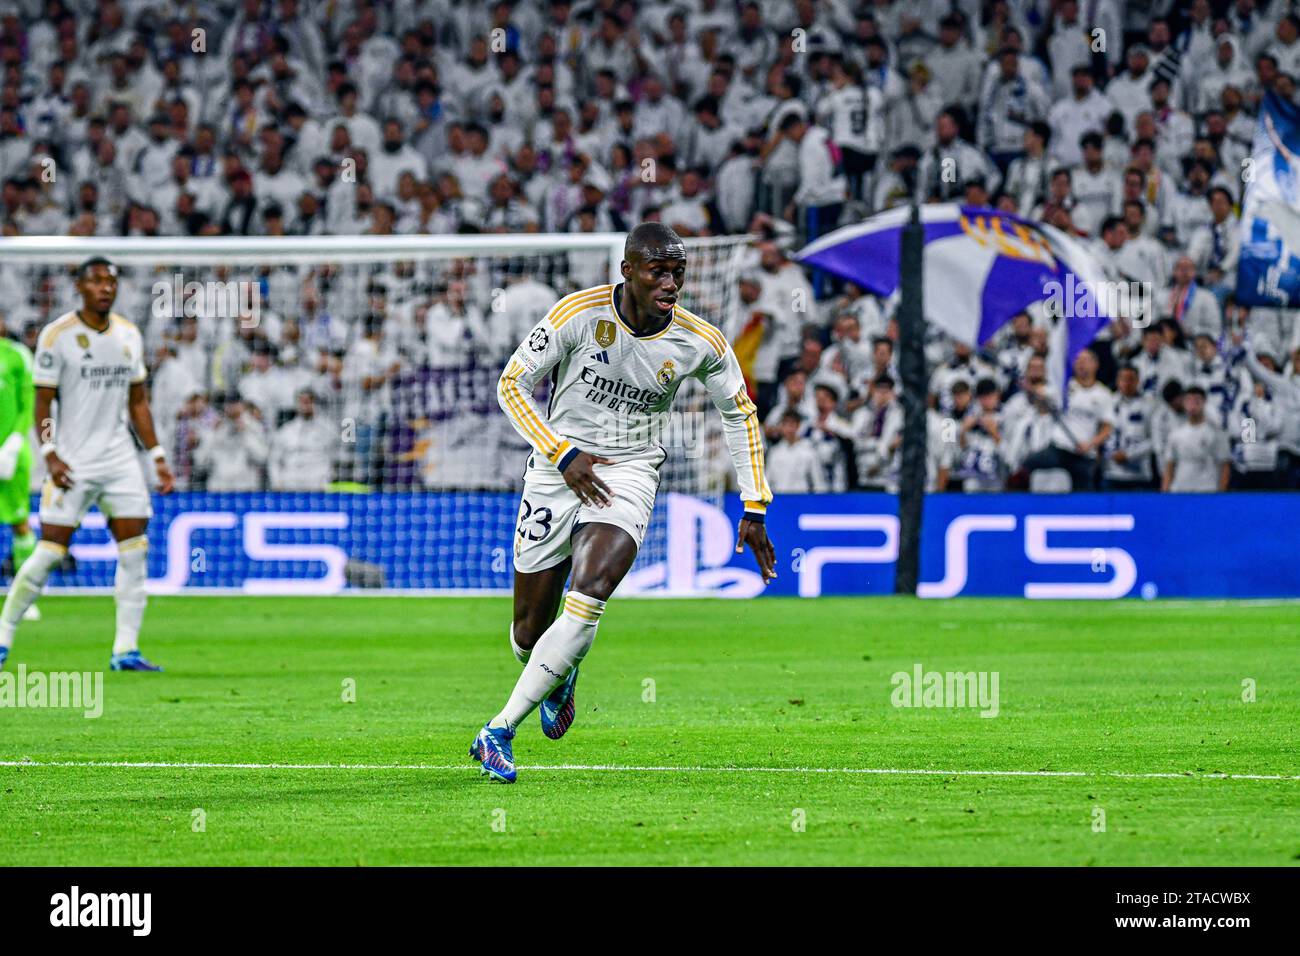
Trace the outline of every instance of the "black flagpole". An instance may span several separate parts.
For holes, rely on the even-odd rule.
[[[919,578],[921,524],[926,474],[927,437],[926,414],[927,381],[925,372],[923,303],[922,299],[924,234],[918,203],[912,202],[910,222],[901,231],[899,329],[899,365],[904,422],[898,500],[900,533],[895,585],[895,593],[916,595]]]

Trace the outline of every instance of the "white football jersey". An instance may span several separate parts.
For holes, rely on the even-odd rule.
[[[109,473],[126,466],[137,466],[136,445],[128,427],[128,387],[146,380],[142,335],[132,323],[112,312],[107,329],[97,332],[71,311],[50,323],[39,336],[33,375],[34,386],[58,389],[54,442],[58,456],[78,475]]]
[[[690,377],[702,382],[723,419],[723,429],[747,510],[763,512],[772,495],[765,476],[763,441],[756,408],[747,393],[738,360],[724,336],[712,325],[679,306],[667,327],[650,335],[636,335],[618,313],[623,284],[589,288],[562,298],[532,330],[509,359],[498,386],[499,402],[515,428],[546,460],[562,470],[579,450],[619,462],[656,452],[681,433],[670,428],[670,410],[681,383]],[[545,414],[535,403],[534,389],[549,375],[552,394]]]

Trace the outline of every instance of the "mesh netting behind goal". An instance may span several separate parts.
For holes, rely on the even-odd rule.
[[[7,327],[34,347],[40,328],[79,303],[69,268],[92,254],[106,255],[120,267],[116,311],[140,326],[146,345],[155,421],[182,493],[158,505],[151,572],[161,590],[184,586],[245,587],[250,575],[275,591],[275,581],[345,580],[352,586],[477,589],[508,587],[514,518],[528,448],[498,409],[495,386],[506,358],[560,296],[616,278],[622,235],[573,236],[416,236],[161,240],[20,239],[0,241],[0,299]],[[665,557],[665,498],[672,492],[718,501],[733,480],[717,416],[697,383],[683,385],[667,433],[661,499],[638,560],[639,580],[653,582]],[[720,326],[727,323],[746,237],[687,240],[691,257],[683,305]],[[100,568],[94,559],[103,519],[92,514],[81,537],[82,567],[62,584],[110,584],[111,562]]]

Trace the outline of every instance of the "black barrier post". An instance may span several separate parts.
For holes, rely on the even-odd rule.
[[[904,420],[898,502],[899,530],[899,546],[894,593],[916,595],[919,578],[921,524],[926,474],[927,437],[926,430],[926,403],[927,387],[924,350],[923,275],[924,232],[920,220],[919,206],[913,201],[910,221],[901,232],[899,328],[899,365]]]

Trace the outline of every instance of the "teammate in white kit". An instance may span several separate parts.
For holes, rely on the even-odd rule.
[[[40,502],[41,541],[15,577],[0,613],[0,666],[8,655],[19,620],[41,591],[52,568],[64,558],[73,534],[92,505],[99,504],[120,554],[115,577],[116,633],[110,664],[112,670],[153,671],[162,670],[141,656],[137,642],[146,603],[147,551],[146,528],[152,513],[149,492],[130,430],[134,430],[154,461],[161,493],[170,493],[175,482],[156,437],[148,402],[142,338],[136,326],[111,311],[117,292],[117,269],[106,259],[97,256],[80,265],[76,279],[83,306],[51,322],[40,334],[34,367],[35,421],[48,471]],[[51,409],[57,398],[57,416]]]
[[[766,479],[761,428],[733,350],[716,328],[676,304],[685,278],[686,248],[672,228],[647,222],[628,234],[621,270],[625,282],[583,290],[561,299],[529,334],[510,359],[497,387],[500,404],[516,429],[535,448],[528,460],[515,540],[514,617],[509,641],[524,670],[502,711],[481,729],[469,751],[490,777],[508,783],[516,780],[511,741],[519,724],[539,705],[543,734],[556,740],[574,721],[574,690],[579,664],[591,646],[605,603],[631,567],[650,519],[666,452],[656,439],[664,433],[675,393],[687,377],[702,382],[723,418],[725,438],[737,472],[745,512],[738,525],[737,553],[748,543],[766,583],[776,576],[774,551],[763,520],[772,496]],[[553,393],[546,414],[534,402],[534,388],[549,375]]]

